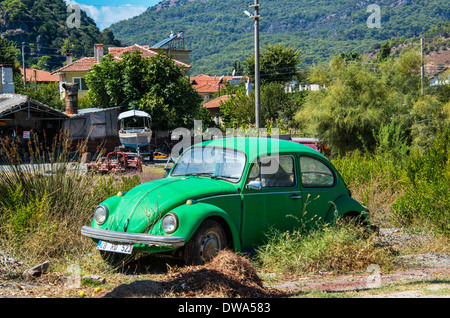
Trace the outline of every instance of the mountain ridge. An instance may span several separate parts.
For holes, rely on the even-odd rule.
[[[374,1],[348,0],[340,1],[286,0],[282,1],[270,0],[261,0],[261,17],[260,30],[261,46],[282,42],[294,46],[300,50],[306,65],[325,62],[333,55],[354,50],[365,51],[393,37],[404,37],[409,38],[418,36],[440,22],[450,20],[450,3],[436,0],[386,0]],[[129,44],[139,44],[152,45],[167,37],[171,31],[184,30],[187,36],[188,49],[192,50],[193,74],[209,73],[218,75],[229,71],[234,61],[241,60],[253,53],[253,21],[245,16],[243,10],[249,10],[249,0],[229,0],[225,3],[219,0],[163,0],[139,16],[113,24],[111,28],[116,38]],[[381,10],[381,28],[368,28],[367,21],[371,14],[367,11],[369,4],[377,4]]]
[[[153,6],[148,8],[148,10],[154,10],[158,11],[172,7],[181,6],[179,5],[184,5],[189,2],[199,1],[204,3],[210,0],[164,0]]]
[[[46,70],[53,70],[61,67],[66,60],[65,53],[72,53],[75,59],[85,56],[93,56],[94,44],[102,43],[106,46],[119,46],[120,42],[115,40],[112,32],[108,30],[101,32],[94,21],[84,11],[80,9],[80,27],[71,27],[68,23],[71,14],[68,10],[68,5],[62,0],[5,0],[0,2],[0,34],[7,40],[15,42],[16,48],[20,51],[20,46],[25,42],[25,60],[27,67],[36,64],[44,65]]]

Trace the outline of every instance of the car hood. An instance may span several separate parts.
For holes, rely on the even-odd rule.
[[[191,176],[187,177],[176,177],[166,178],[145,183],[135,187],[123,196],[115,211],[111,211],[111,216],[108,223],[108,229],[117,231],[143,233],[148,231],[159,219],[160,217],[179,205],[185,204],[188,199],[198,199],[203,197],[224,194],[237,193],[237,185],[221,180],[216,180],[205,177],[200,177]]]

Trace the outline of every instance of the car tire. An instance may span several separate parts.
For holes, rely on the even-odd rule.
[[[343,215],[338,221],[341,226],[350,226],[359,229],[363,230],[362,232],[365,236],[369,236],[374,233],[376,233],[376,227],[370,226],[369,225],[366,219],[361,214],[355,213],[350,213]]]
[[[349,225],[357,227],[361,227],[366,228],[368,225],[366,219],[359,213],[348,213],[340,217],[340,222],[345,225]]]
[[[220,250],[227,248],[227,239],[226,234],[222,226],[217,221],[209,219],[202,223],[189,242],[185,245],[184,255],[185,263],[188,265],[202,265],[209,261],[217,255]]]

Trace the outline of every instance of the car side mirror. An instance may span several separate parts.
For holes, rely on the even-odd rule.
[[[250,182],[246,185],[247,190],[248,189],[259,190],[261,190],[262,186],[262,183],[259,181],[252,181]]]

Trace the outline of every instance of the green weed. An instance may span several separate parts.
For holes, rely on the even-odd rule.
[[[65,131],[55,137],[50,145],[38,142],[38,137],[34,135],[26,145],[17,140],[1,139],[0,144],[3,164],[0,170],[0,190],[2,194],[0,201],[0,246],[5,249],[24,259],[36,260],[44,258],[64,261],[70,255],[76,255],[91,248],[92,242],[81,237],[80,230],[82,226],[90,223],[92,219],[92,214],[97,204],[112,195],[117,194],[118,188],[125,184],[127,189],[139,183],[139,176],[134,176],[129,178],[125,177],[118,181],[112,177],[107,180],[91,173],[86,173],[82,168],[81,161],[82,155],[85,151],[85,141],[74,146]]]
[[[276,272],[286,274],[297,274],[314,273],[322,271],[331,272],[347,272],[366,269],[371,264],[386,265],[389,261],[389,252],[386,248],[377,247],[372,235],[367,235],[366,229],[346,224],[339,224],[335,226],[323,226],[307,232],[300,230],[281,232],[273,229],[267,236],[267,243],[257,250],[256,262],[265,272]]]
[[[407,178],[404,183],[405,190],[404,195],[399,198],[392,206],[392,218],[395,224],[402,226],[417,226],[443,234],[447,236],[450,235],[450,133],[448,129],[435,140],[434,144],[430,148],[423,152],[415,152],[411,154],[405,169]]]

